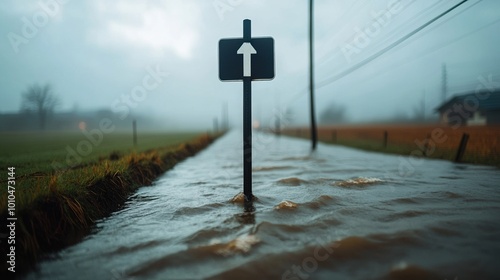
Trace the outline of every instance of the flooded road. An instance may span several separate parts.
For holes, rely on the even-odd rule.
[[[500,173],[498,168],[451,163],[446,161],[417,159],[359,151],[339,146],[320,144],[316,153],[310,153],[310,143],[304,140],[254,133],[253,193],[258,199],[253,205],[255,212],[245,212],[242,203],[232,198],[242,191],[242,155],[241,132],[235,131],[227,134],[196,156],[188,159],[160,177],[152,186],[142,188],[131,197],[123,209],[98,223],[94,233],[80,243],[65,250],[40,264],[38,271],[29,274],[27,279],[461,279],[498,279],[500,272],[498,261],[500,254]]]

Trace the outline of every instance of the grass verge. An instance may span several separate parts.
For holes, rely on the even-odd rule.
[[[118,158],[114,157],[102,158],[98,161],[75,168],[54,172],[27,175],[15,182],[18,186],[16,194],[16,274],[22,274],[30,270],[44,254],[55,251],[76,243],[89,233],[95,221],[102,218],[119,209],[130,194],[142,186],[150,185],[157,176],[171,168],[180,161],[195,154],[210,144],[216,137],[205,135],[173,148],[172,146],[139,152],[134,152]],[[7,193],[2,193],[0,200],[0,219],[5,222],[8,216],[7,209]],[[8,246],[1,246],[1,254],[5,257],[8,253]],[[2,274],[7,272],[7,264],[4,260],[1,266]]]
[[[335,144],[370,151],[408,156],[424,157],[454,161],[463,134],[467,133],[470,137],[461,162],[466,163],[490,165],[500,167],[500,126],[468,126],[457,128],[446,126],[426,124],[428,125],[380,125],[324,127],[318,127],[318,140],[325,143]],[[309,139],[309,130],[305,128],[296,128],[283,131],[285,135]]]

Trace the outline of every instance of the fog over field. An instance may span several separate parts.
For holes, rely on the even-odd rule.
[[[272,36],[275,41],[276,76],[273,81],[253,82],[253,118],[268,126],[276,110],[288,111],[295,125],[308,123],[308,1],[300,0],[225,0],[117,1],[7,0],[0,2],[0,114],[19,112],[22,93],[32,84],[51,84],[61,101],[56,110],[60,112],[109,109],[126,118],[131,114],[138,114],[186,128],[211,129],[215,117],[221,119],[223,108],[227,103],[231,126],[240,126],[242,119],[242,84],[238,82],[221,82],[218,77],[218,41],[222,38],[242,37],[242,19],[252,19],[252,36]],[[394,48],[340,79],[335,79],[337,75],[354,67],[428,22],[461,1],[441,1],[379,0],[375,1],[317,0],[315,4],[315,71],[317,116],[329,107],[343,108],[345,121],[362,122],[399,117],[412,117],[420,105],[428,117],[436,116],[433,110],[442,100],[443,67],[446,71],[447,98],[454,94],[474,90],[485,81],[498,87],[500,80],[500,39],[498,35],[500,0],[469,1],[439,19]]]

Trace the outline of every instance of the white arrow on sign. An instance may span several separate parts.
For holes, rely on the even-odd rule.
[[[251,55],[257,53],[255,49],[253,47],[250,42],[246,42],[244,43],[243,43],[239,49],[238,48],[237,54],[243,54],[243,76],[246,77],[250,77],[251,75]]]

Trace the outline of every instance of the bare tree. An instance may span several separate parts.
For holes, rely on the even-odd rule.
[[[51,85],[47,84],[43,86],[37,85],[39,84],[34,84],[27,89],[22,95],[21,111],[34,113],[38,116],[40,127],[43,131],[45,129],[48,116],[53,112],[55,107],[59,105],[60,102],[58,97],[53,93]]]

